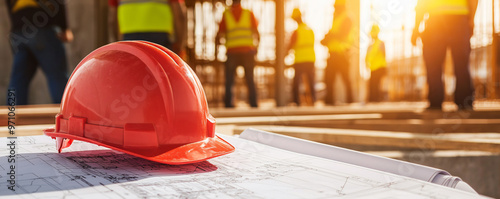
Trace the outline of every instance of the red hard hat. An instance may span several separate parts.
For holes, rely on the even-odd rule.
[[[215,119],[209,113],[204,91],[198,78],[188,65],[181,60],[176,54],[165,48],[156,44],[140,41],[116,42],[102,47],[92,52],[79,63],[68,81],[61,104],[61,111],[56,117],[56,125],[54,129],[48,129],[44,131],[45,135],[56,138],[58,151],[71,145],[73,139],[89,142],[123,152],[146,159],[167,164],[184,164],[202,161],[233,152],[234,147],[219,137],[215,135]]]

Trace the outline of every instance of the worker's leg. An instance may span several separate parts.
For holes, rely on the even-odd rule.
[[[67,62],[65,50],[63,44],[59,39],[56,34],[54,30],[49,28],[41,29],[40,28],[39,37],[36,41],[36,45],[29,45],[36,58],[41,68],[46,76],[51,96],[53,103],[60,103],[63,95],[66,84],[68,80],[67,67]]]
[[[256,88],[254,80],[254,76],[255,58],[254,59],[255,54],[253,51],[248,53],[243,54],[243,61],[242,65],[244,66],[245,72],[245,76],[247,84],[248,90],[249,103],[251,107],[256,107],[258,106],[257,101],[257,95]]]
[[[330,56],[327,61],[327,65],[324,72],[324,80],[326,92],[325,100],[325,104],[334,105],[335,103],[334,89],[335,79],[337,74],[336,69],[337,66],[335,62],[336,61],[334,56],[333,53],[330,53]]]
[[[378,102],[382,100],[382,96],[381,83],[382,78],[385,76],[386,72],[386,68],[384,67],[375,70],[371,72],[371,77],[369,81],[369,87],[370,91],[369,92],[369,101],[372,102]]]
[[[227,54],[227,59],[225,63],[225,97],[224,104],[225,102],[225,107],[234,107],[233,97],[232,93],[232,89],[234,82],[234,77],[236,69],[238,65],[237,64],[238,55],[236,54]]]
[[[371,76],[368,82],[368,86],[369,90],[368,99],[369,102],[375,102],[378,100],[376,100],[378,96],[377,95],[377,75],[376,71],[378,70],[374,70],[372,71],[371,72]]]
[[[471,77],[469,66],[469,59],[471,50],[470,41],[470,34],[468,26],[467,27],[468,21],[465,16],[456,16],[449,20],[452,25],[454,34],[450,35],[452,40],[450,43],[452,54],[454,67],[454,71],[456,79],[456,85],[454,99],[455,102],[460,109],[472,109],[474,98],[474,87],[472,82]]]
[[[10,78],[8,89],[14,91],[15,95],[15,101],[17,105],[26,105],[28,102],[28,98],[29,86],[32,79],[36,71],[37,67],[37,63],[35,58],[29,49],[26,43],[12,43],[13,51],[13,65]],[[15,32],[12,34],[22,35]],[[9,102],[7,100],[7,105]],[[12,41],[12,35],[11,38]]]
[[[299,90],[301,81],[302,81],[303,69],[303,63],[296,63],[295,65],[294,63],[295,76],[294,76],[292,88],[293,92],[293,96],[294,102],[298,105],[300,105],[300,94]]]
[[[306,75],[308,80],[310,92],[311,92],[311,99],[313,104],[313,106],[316,99],[315,82],[315,69],[314,62],[308,62],[310,63],[306,63],[303,73],[304,74]]]
[[[424,34],[422,39],[423,43],[423,56],[427,72],[428,95],[428,99],[430,104],[429,108],[433,108],[440,109],[442,105],[444,98],[444,87],[442,79],[443,67],[444,61],[445,59],[447,46],[446,31],[444,31],[447,26],[443,20],[434,19],[434,20],[429,19],[427,28]]]
[[[338,60],[338,65],[346,91],[346,102],[348,103],[352,103],[353,101],[352,89],[350,77],[350,65],[349,58],[347,53],[340,53],[342,54],[338,54],[339,59]]]

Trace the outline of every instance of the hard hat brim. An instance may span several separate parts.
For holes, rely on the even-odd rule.
[[[136,153],[126,149],[110,145],[87,138],[64,133],[55,132],[55,128],[52,128],[44,130],[44,134],[53,138],[63,138],[73,140],[80,140],[122,152],[145,159],[165,164],[176,165],[195,163],[207,160],[216,157],[231,153],[236,149],[233,146],[218,136],[210,137],[200,141],[179,146],[158,155],[152,156]],[[65,144],[63,148],[69,147],[70,144]]]

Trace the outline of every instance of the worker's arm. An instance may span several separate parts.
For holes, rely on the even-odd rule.
[[[109,40],[112,42],[121,40],[121,36],[119,32],[118,22],[117,11],[118,1],[116,0],[109,0],[108,3],[108,22]]]
[[[325,46],[327,46],[330,41],[334,39],[340,39],[340,40],[348,38],[349,34],[351,34],[352,24],[352,22],[350,18],[348,16],[341,25],[341,26],[338,31],[334,31],[330,30],[325,36],[324,38],[320,43]]]
[[[372,58],[371,53],[370,53],[373,46],[373,44],[372,45],[371,43],[367,49],[365,57],[365,63],[367,68],[370,68],[371,58]]]
[[[331,41],[332,37],[332,33],[331,32],[333,31],[329,31],[320,42],[322,45],[327,46],[330,41]]]
[[[386,58],[386,52],[385,43],[383,42],[382,41],[380,47],[383,54],[383,57]]]
[[[66,2],[65,0],[61,0],[57,2],[51,2],[57,4],[58,4],[59,8],[60,8],[59,12],[56,13],[54,17],[55,25],[59,27],[60,28],[60,32],[58,32],[58,36],[61,41],[66,42],[71,42],[73,39],[73,34],[71,30],[68,25],[67,21],[66,6]]]
[[[219,28],[215,38],[215,51],[214,56],[216,61],[218,56],[218,51],[219,47],[221,44],[220,39],[224,36],[226,28],[225,23],[225,19],[224,14],[220,22],[219,23]]]
[[[254,36],[255,41],[256,39],[256,45],[255,43],[256,52],[259,47],[260,41],[260,34],[258,30],[258,22],[255,17],[253,13],[253,11],[251,14],[251,18],[252,32]]]
[[[417,40],[420,35],[419,28],[424,16],[425,12],[425,0],[419,0],[415,9],[416,11],[416,13],[415,22],[411,39],[411,43],[415,46],[417,45]]]
[[[187,27],[185,15],[185,6],[184,1],[171,1],[171,4],[174,21],[174,27],[175,41],[173,45],[173,51],[178,54],[184,49],[186,41],[186,31]]]
[[[291,36],[290,39],[290,41],[287,47],[285,52],[288,53],[289,53],[291,49],[292,49],[296,42],[297,38],[297,31],[294,31]]]
[[[469,12],[469,22],[470,34],[471,32],[470,37],[472,37],[474,33],[474,28],[475,24],[474,23],[475,15],[477,8],[478,4],[478,0],[468,0]]]

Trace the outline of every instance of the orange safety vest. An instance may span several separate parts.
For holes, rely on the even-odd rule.
[[[387,65],[385,56],[383,52],[382,47],[383,42],[379,39],[376,39],[372,45],[370,46],[366,56],[366,60],[365,60],[371,71],[373,71],[386,66]]]
[[[314,40],[314,33],[312,29],[308,27],[305,23],[300,23],[297,29],[297,39],[294,46],[293,46],[295,58],[295,63],[314,62],[315,62]]]
[[[227,48],[242,47],[254,47],[254,42],[252,29],[251,24],[251,11],[242,8],[242,12],[239,21],[236,20],[232,13],[230,9],[226,9],[224,13],[225,20],[226,26],[226,41],[225,45]]]

